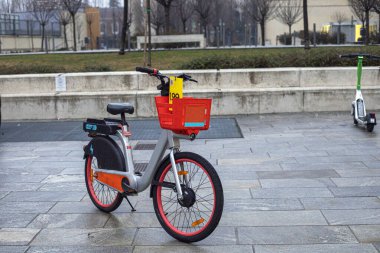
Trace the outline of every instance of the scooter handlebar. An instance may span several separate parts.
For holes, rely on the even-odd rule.
[[[380,56],[378,56],[367,54],[353,53],[351,54],[339,55],[340,58],[356,58],[360,56],[367,58],[371,60],[380,60]]]

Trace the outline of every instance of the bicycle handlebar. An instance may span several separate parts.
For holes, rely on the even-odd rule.
[[[380,56],[378,56],[367,54],[353,53],[351,54],[339,55],[340,58],[356,58],[360,56],[367,58],[371,60],[380,60]]]
[[[142,67],[136,67],[136,71],[139,72],[145,73],[151,75],[155,75],[159,74],[159,71],[157,69],[153,69]]]
[[[167,78],[169,78],[166,76],[161,74],[158,69],[153,69],[142,67],[136,67],[136,71],[139,72],[145,73],[156,77],[160,79]],[[192,77],[186,74],[182,74],[176,77],[181,78],[183,78],[184,82],[189,81],[198,83],[198,81],[194,79],[192,79]]]

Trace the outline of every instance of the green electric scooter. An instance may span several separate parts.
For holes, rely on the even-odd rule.
[[[366,109],[364,101],[361,90],[361,83],[363,63],[364,58],[372,60],[380,60],[380,57],[367,54],[349,54],[345,55],[340,55],[340,58],[358,58],[357,75],[357,85],[356,92],[355,101],[352,102],[351,111],[351,115],[353,116],[353,120],[355,125],[360,125],[366,127],[368,132],[372,132],[376,124],[376,118],[375,113],[366,113]]]

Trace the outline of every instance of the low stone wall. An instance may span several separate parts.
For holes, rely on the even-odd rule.
[[[286,68],[284,69],[262,69],[185,71],[199,81],[199,84],[187,83],[185,91],[187,95],[197,97],[213,97],[212,115],[252,114],[294,112],[337,111],[350,111],[350,101],[354,99],[356,76],[356,68]],[[159,93],[156,89],[157,80],[147,75],[134,72],[114,72],[110,73],[88,73],[66,74],[67,86],[67,92],[55,92],[55,75],[51,74],[43,75],[0,76],[1,108],[3,120],[10,120],[79,119],[89,117],[102,117],[109,116],[106,112],[106,105],[110,102],[129,102],[135,106],[135,113],[132,117],[151,117],[156,115],[154,96]],[[378,67],[364,68],[363,77],[363,93],[368,110],[380,110],[380,71]],[[169,71],[164,74],[177,74],[183,71]]]

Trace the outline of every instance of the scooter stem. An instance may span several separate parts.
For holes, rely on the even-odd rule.
[[[361,90],[361,82],[362,74],[363,58],[365,57],[361,56],[358,56],[358,60],[357,73],[357,90]]]

